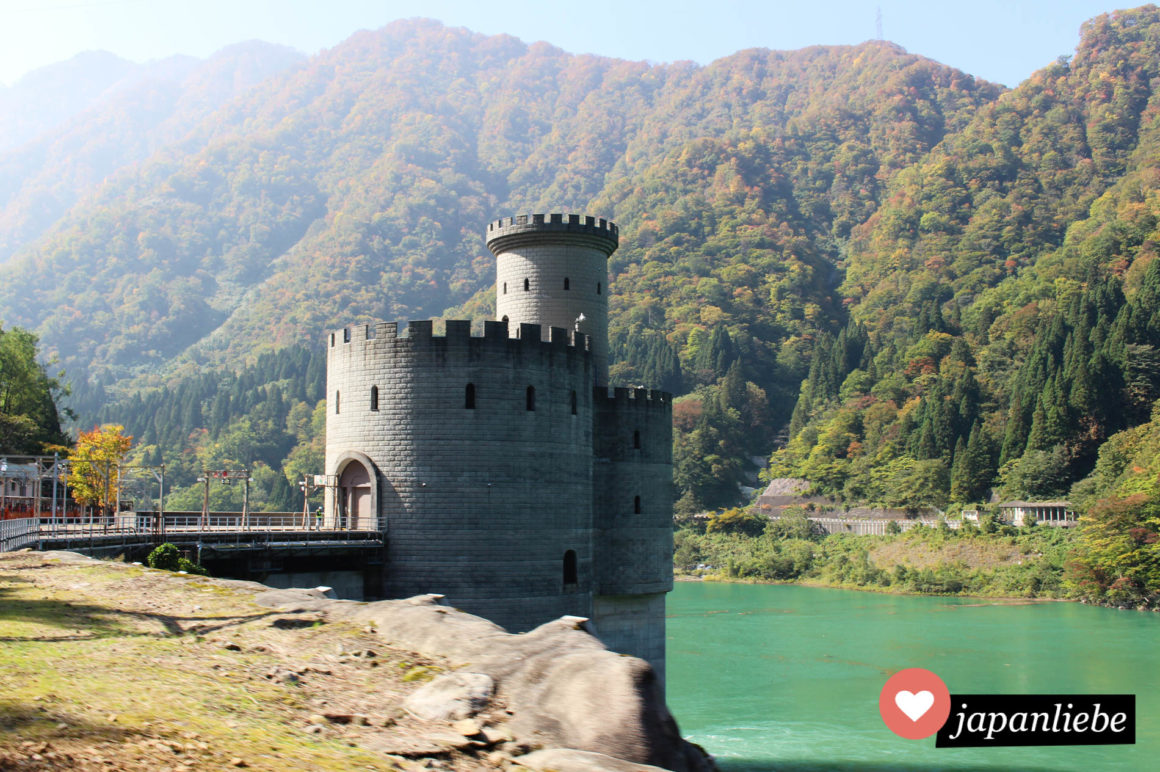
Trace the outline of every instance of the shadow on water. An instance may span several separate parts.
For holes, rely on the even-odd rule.
[[[929,763],[922,763],[855,761],[784,760],[770,761],[759,761],[740,759],[716,760],[722,772],[941,772],[996,772],[1009,768],[1002,765],[964,765],[948,762],[946,766],[933,765]],[[1060,772],[1057,768],[1039,766],[1031,767],[1019,766],[1020,772]]]

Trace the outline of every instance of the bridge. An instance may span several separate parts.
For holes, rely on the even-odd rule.
[[[33,516],[0,521],[0,552],[29,548],[39,550],[70,550],[96,557],[142,560],[160,543],[172,542],[192,560],[206,567],[213,576],[255,580],[275,586],[304,586],[324,584],[335,587],[340,597],[355,599],[380,597],[385,543],[384,534],[377,530],[354,530],[322,527],[321,523],[303,517],[303,513],[272,513],[130,512],[113,515]]]
[[[69,550],[97,557],[143,561],[156,546],[171,541],[190,559],[206,567],[213,576],[255,580],[278,587],[324,585],[333,586],[340,597],[354,599],[375,598],[381,595],[385,539],[376,522],[356,524],[364,528],[344,528],[352,522],[325,522],[307,512],[253,513],[248,508],[250,473],[247,469],[206,469],[198,479],[205,487],[203,511],[165,511],[165,466],[139,466],[112,459],[65,458],[54,456],[0,456],[0,552],[18,549]],[[209,491],[212,482],[243,485],[242,512],[209,512]],[[76,478],[94,477],[97,490],[103,487],[102,508],[77,509],[69,504]],[[315,474],[304,478],[299,486],[308,497],[317,490],[334,497],[337,480]]]

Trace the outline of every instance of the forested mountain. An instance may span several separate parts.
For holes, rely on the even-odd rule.
[[[71,67],[53,79],[65,83],[72,79],[82,84],[95,80],[98,91],[91,104],[78,97],[76,102],[85,106],[26,141],[16,142],[23,133],[18,126],[0,124],[0,263],[48,229],[77,202],[121,168],[144,159],[192,133],[209,113],[268,77],[306,58],[288,48],[257,42],[229,46],[203,62],[191,57],[175,57],[146,65],[135,65],[115,59],[89,71],[88,80],[78,77]],[[0,102],[9,101],[9,110],[0,109],[0,120],[12,124],[19,116],[44,116],[41,105],[29,94],[20,100],[0,94]],[[33,92],[43,100],[59,96],[59,88]],[[71,60],[79,64],[95,58],[104,63],[106,58],[93,53]],[[25,78],[13,91],[28,81],[38,83],[45,78],[39,71]],[[118,76],[110,85],[97,78],[102,72]]]
[[[748,50],[707,65],[653,65],[587,56],[412,20],[356,35],[205,115],[187,135],[117,174],[11,259],[0,294],[6,322],[32,328],[68,369],[82,414],[113,398],[103,416],[141,411],[151,454],[210,457],[212,444],[268,424],[267,465],[311,457],[314,392],[289,395],[294,374],[279,374],[268,352],[320,342],[324,329],[352,321],[489,314],[493,267],[481,233],[488,219],[528,211],[580,211],[613,218],[621,226],[621,246],[610,262],[614,380],[662,385],[684,396],[675,404],[677,481],[685,509],[726,504],[788,426],[788,445],[771,459],[775,473],[809,477],[821,491],[849,499],[911,506],[976,501],[995,485],[1015,496],[1060,493],[1091,470],[1104,440],[1147,420],[1160,388],[1157,318],[1160,263],[1155,264],[1157,104],[1151,91],[1160,73],[1160,12],[1150,6],[1089,21],[1074,58],[1053,63],[1011,92],[881,42],[787,52]],[[215,380],[234,385],[248,366],[254,396],[220,403]],[[158,408],[171,399],[194,407]]]
[[[100,100],[105,93],[116,84],[131,76],[140,67],[107,52],[84,52],[67,61],[41,68],[27,74],[11,86],[0,86],[0,152],[7,152],[55,128]]]
[[[1154,6],[1098,18],[1085,25],[1082,43],[1072,60],[1054,63],[980,111],[970,124],[894,179],[879,210],[852,231],[842,293],[850,302],[851,321],[843,334],[821,339],[795,409],[789,447],[774,457],[775,471],[811,477],[828,494],[905,505],[977,501],[994,485],[1004,497],[1060,496],[1091,470],[1101,443],[1114,433],[1147,420],[1160,388],[1160,266],[1155,259],[1160,98],[1152,92],[1160,72],[1160,19]]]
[[[356,36],[213,115],[214,131],[202,131],[178,148],[168,148],[98,192],[13,263],[14,278],[0,293],[11,322],[37,328],[68,367],[83,363],[91,375],[114,380],[163,364],[201,341],[187,356],[237,362],[260,348],[301,341],[354,317],[404,318],[434,316],[489,284],[492,268],[480,233],[495,214],[532,209],[609,210],[629,233],[615,272],[632,264],[635,250],[715,229],[714,217],[698,212],[648,224],[644,208],[699,206],[696,196],[713,195],[721,215],[748,206],[769,208],[770,243],[752,246],[781,254],[788,239],[823,231],[832,187],[847,218],[875,194],[861,182],[918,159],[952,123],[996,94],[996,89],[885,44],[790,53],[746,52],[703,68],[650,65],[566,54],[558,49],[411,21]],[[829,179],[806,162],[817,123],[831,134],[815,142],[849,154],[872,152],[884,157]],[[781,150],[791,120],[812,136]],[[825,305],[837,281],[831,275],[815,282]],[[801,262],[823,260],[816,245],[803,244]],[[767,174],[789,153],[798,168]],[[684,175],[679,189],[669,190],[665,174]],[[888,97],[905,92],[910,97],[892,108]],[[739,178],[727,181],[726,170],[736,164]],[[760,187],[746,193],[744,173]]]

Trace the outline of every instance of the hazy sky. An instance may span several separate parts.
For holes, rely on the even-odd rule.
[[[204,57],[229,44],[250,39],[286,44],[309,54],[334,46],[357,30],[378,28],[395,19],[423,16],[488,34],[509,33],[528,42],[544,40],[568,51],[659,62],[693,60],[703,64],[745,48],[795,49],[816,44],[854,44],[876,37],[876,14],[881,9],[883,37],[911,51],[1011,87],[1062,55],[1073,53],[1082,22],[1117,6],[1090,0],[974,0],[954,3],[941,0],[689,0],[579,0],[527,2],[523,0],[161,0],[0,0],[0,84],[9,85],[27,71],[91,50],[106,50],[140,63],[178,53]]]

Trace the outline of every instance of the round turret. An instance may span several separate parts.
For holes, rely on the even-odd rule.
[[[485,617],[517,633],[564,615],[592,616],[592,589],[596,581],[593,552],[593,402],[591,358],[580,337],[556,329],[545,343],[538,327],[525,326],[519,339],[510,337],[503,322],[486,322],[484,337],[472,336],[468,320],[447,320],[445,336],[434,335],[431,320],[413,321],[401,335],[395,322],[347,327],[328,335],[326,471],[333,481],[326,500],[326,523],[332,527],[375,527],[387,532],[383,596],[398,598],[433,592],[444,594],[457,607]]]
[[[469,320],[445,320],[445,335],[436,335],[431,319],[409,322],[403,335],[394,322],[349,326],[328,334],[325,524],[335,528],[378,529],[386,533],[381,585],[383,598],[441,592],[455,605],[518,633],[564,615],[588,617],[602,641],[614,651],[647,658],[663,681],[665,650],[665,594],[672,588],[672,397],[662,392],[608,388],[607,261],[619,244],[616,224],[582,215],[540,214],[497,220],[487,227],[487,245],[497,258],[497,316],[476,336]]]
[[[509,321],[509,329],[518,330],[521,323],[539,324],[544,329],[559,327],[584,333],[589,337],[596,383],[602,385],[608,383],[607,304],[607,259],[618,247],[618,227],[608,220],[572,214],[532,214],[493,221],[487,228],[487,245],[497,259],[497,318]]]

